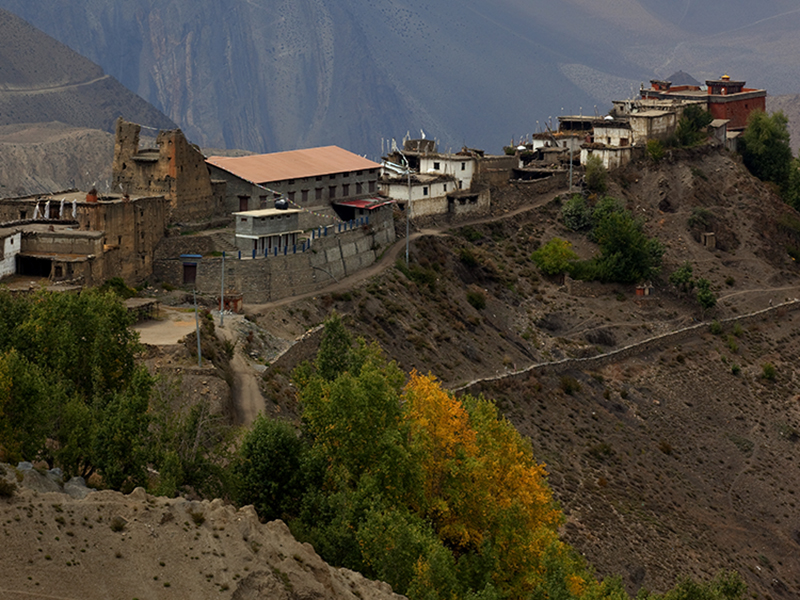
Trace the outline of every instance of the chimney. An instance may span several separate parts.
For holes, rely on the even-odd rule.
[[[86,201],[90,203],[94,203],[98,202],[98,197],[96,188],[93,188],[87,193],[86,197]]]

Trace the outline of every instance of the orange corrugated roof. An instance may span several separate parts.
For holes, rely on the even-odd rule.
[[[263,184],[271,182],[345,172],[379,168],[381,165],[336,146],[321,147],[266,154],[237,157],[229,157],[213,156],[206,159],[208,163],[253,183]]]

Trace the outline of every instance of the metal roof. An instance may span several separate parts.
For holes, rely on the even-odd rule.
[[[206,159],[207,163],[253,183],[259,184],[347,172],[380,168],[379,164],[335,146],[328,146],[267,154],[232,157],[213,156]]]
[[[233,212],[232,215],[239,216],[259,217],[274,216],[279,216],[291,214],[296,214],[302,211],[298,209],[285,209],[268,208],[264,209],[259,209],[248,211]]]
[[[336,205],[363,209],[371,210],[393,203],[395,200],[386,200],[375,198],[369,198],[365,199],[360,199],[337,202]]]

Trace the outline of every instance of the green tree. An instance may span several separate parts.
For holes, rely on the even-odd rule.
[[[607,189],[607,171],[600,156],[593,154],[589,154],[585,167],[585,181],[587,189],[592,193],[599,194],[605,193]]]
[[[147,485],[146,468],[149,454],[148,431],[150,420],[148,409],[152,380],[143,366],[135,371],[129,386],[113,394],[112,399],[95,415],[96,435],[93,441],[93,462],[102,475],[106,484],[113,488],[117,489],[123,486]]]
[[[697,289],[696,296],[704,314],[706,310],[713,308],[716,304],[717,300],[716,296],[711,289],[711,283],[706,279],[700,278],[696,280]]]
[[[554,238],[532,253],[531,259],[542,272],[548,275],[553,275],[570,272],[573,264],[579,258],[572,248],[571,242],[560,238]]]
[[[565,202],[562,208],[562,218],[566,226],[575,231],[580,231],[590,228],[592,224],[592,210],[587,204],[586,199],[581,195],[575,194]]]
[[[788,119],[783,112],[776,112],[770,115],[762,111],[754,111],[749,117],[747,126],[739,141],[739,151],[743,158],[744,163],[751,173],[763,181],[773,182],[784,195],[789,191],[789,184],[792,173],[793,160],[788,129]]]
[[[613,212],[604,217],[596,228],[596,237],[601,249],[601,254],[594,262],[595,276],[602,281],[626,283],[635,283],[648,280],[659,272],[664,249],[657,239],[647,237],[643,230],[642,223],[634,218],[627,210],[622,212]]]
[[[692,104],[685,108],[676,128],[675,136],[677,143],[681,146],[693,146],[705,140],[707,136],[706,133],[707,128],[713,120],[713,116],[698,104]]]
[[[656,139],[649,139],[647,142],[646,149],[648,157],[655,163],[659,163],[663,158],[665,154],[664,145],[660,140]]]
[[[686,261],[669,276],[669,282],[683,292],[687,294],[691,292],[695,285],[695,281],[693,277],[693,267],[689,261]]]
[[[324,332],[315,364],[318,374],[327,380],[332,381],[340,374],[350,369],[350,360],[352,345],[352,339],[343,324],[340,316],[334,312],[325,322]]]
[[[239,453],[239,459],[234,469],[237,479],[237,501],[240,505],[252,504],[262,520],[268,521],[296,514],[302,491],[303,474],[302,468],[305,445],[294,428],[286,422],[267,418],[260,414],[243,440]]]

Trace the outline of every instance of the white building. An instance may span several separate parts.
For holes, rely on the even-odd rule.
[[[15,230],[5,229],[0,231],[0,239],[2,239],[2,255],[0,255],[0,278],[15,274],[16,270],[17,255],[19,254],[20,250],[22,236],[21,232]]]
[[[259,254],[277,249],[281,252],[286,246],[290,248],[297,243],[302,232],[299,226],[299,217],[302,210],[269,208],[257,210],[237,212],[233,213],[236,225],[236,246],[240,249],[246,251],[255,251]]]

